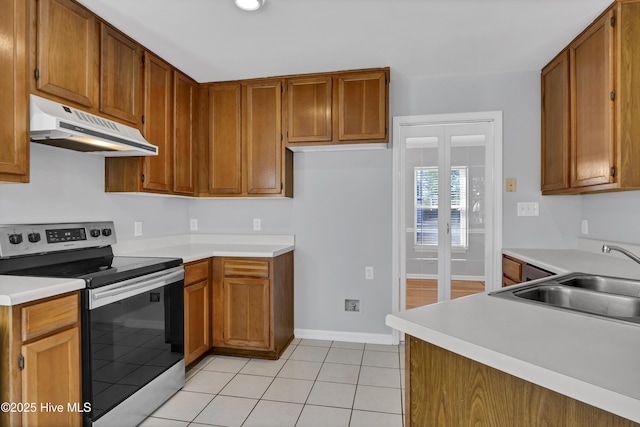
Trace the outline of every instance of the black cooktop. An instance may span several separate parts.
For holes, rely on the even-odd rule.
[[[60,278],[74,278],[86,280],[87,288],[95,288],[175,267],[182,265],[182,259],[178,258],[143,257],[135,257],[113,256],[111,248],[98,248],[100,249],[78,251],[75,257],[70,252],[46,254],[12,259],[0,260],[0,274],[9,275]]]

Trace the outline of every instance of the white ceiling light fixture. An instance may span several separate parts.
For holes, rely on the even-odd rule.
[[[235,2],[236,6],[243,10],[248,11],[253,11],[257,10],[264,5],[264,4],[266,0],[235,0]]]

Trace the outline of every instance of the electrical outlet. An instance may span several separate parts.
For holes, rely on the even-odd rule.
[[[365,279],[368,280],[373,280],[374,278],[374,271],[372,266],[369,266],[365,267]]]
[[[190,219],[190,229],[191,231],[195,231],[198,230],[198,219]]]
[[[261,229],[261,219],[259,218],[254,218],[253,221],[253,230],[256,231],[260,231]]]
[[[142,228],[143,223],[141,221],[138,221],[134,222],[134,236],[142,236],[143,233]]]
[[[517,202],[517,216],[539,216],[539,202]]]
[[[581,233],[585,235],[588,235],[588,221],[586,220],[582,220],[581,223]]]
[[[360,312],[360,300],[358,299],[345,299],[345,311],[348,312]]]

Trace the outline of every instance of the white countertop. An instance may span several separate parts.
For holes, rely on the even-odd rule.
[[[194,234],[186,237],[181,236],[164,238],[124,241],[113,246],[115,255],[162,257],[181,257],[185,263],[215,256],[270,258],[275,257],[294,250],[295,238],[291,235],[228,235]]]
[[[120,242],[112,246],[115,255],[123,256],[169,257],[182,258],[185,263],[215,256],[262,257],[275,257],[294,250],[295,239],[293,235],[243,235],[194,234],[186,235],[130,240]],[[35,277],[4,276],[0,275],[0,305],[10,306],[62,294],[71,291],[85,288],[85,281],[77,279],[43,278]]]
[[[85,288],[85,281],[78,279],[45,278],[35,277],[9,276],[0,275],[0,306],[12,306],[77,290]]]
[[[640,370],[638,366],[640,355],[640,326],[572,312],[568,312],[494,297],[483,293],[388,315],[385,322],[388,326],[481,363],[633,421],[640,422]],[[581,248],[574,250],[504,249],[503,253],[556,273],[582,272],[640,279],[640,265],[621,256],[598,253],[600,242],[581,242]]]

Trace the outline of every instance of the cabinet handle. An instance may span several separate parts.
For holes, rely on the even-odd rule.
[[[611,101],[615,101],[615,90],[610,92],[610,97]]]

